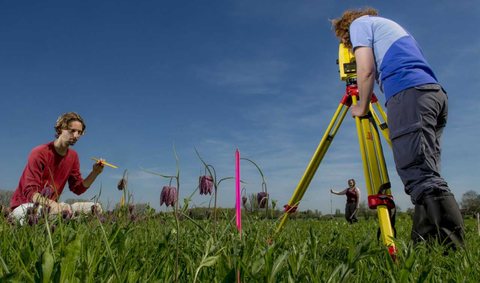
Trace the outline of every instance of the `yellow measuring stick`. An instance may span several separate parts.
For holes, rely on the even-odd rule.
[[[113,165],[106,162],[102,162],[102,164],[109,166],[116,169],[119,167]],[[92,157],[91,157],[91,159],[98,162],[100,160]]]

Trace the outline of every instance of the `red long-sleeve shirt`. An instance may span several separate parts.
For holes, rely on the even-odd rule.
[[[54,148],[54,143],[52,142],[35,147],[29,155],[27,164],[20,179],[19,184],[12,197],[11,206],[11,210],[24,203],[32,202],[33,195],[38,192],[40,193],[44,187],[56,188],[57,194],[53,193],[50,199],[57,201],[61,194],[68,180],[70,190],[77,195],[84,193],[88,188],[82,185],[83,180],[80,171],[79,159],[77,153],[72,149],[68,148],[65,156],[60,155]],[[52,175],[54,183],[52,185]]]

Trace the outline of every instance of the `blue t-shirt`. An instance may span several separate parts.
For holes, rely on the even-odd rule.
[[[375,16],[363,16],[351,22],[350,31],[350,38],[354,49],[357,47],[372,47],[376,63],[377,73],[377,80],[380,84],[380,89],[385,93],[386,101],[391,97],[397,93],[408,88],[425,84],[434,83],[438,83],[435,75],[427,62],[420,48],[415,40],[406,30],[396,23],[388,19]]]

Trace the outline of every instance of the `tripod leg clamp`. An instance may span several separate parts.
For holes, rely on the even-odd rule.
[[[298,207],[299,206],[294,206],[292,207],[288,205],[287,204],[285,208],[285,212],[286,212],[290,214],[295,213]]]
[[[380,194],[375,194],[377,195],[372,195],[368,196],[368,204],[370,209],[375,209],[380,205],[386,205],[389,209],[393,209],[395,208],[395,204],[393,198],[394,197],[390,195]]]

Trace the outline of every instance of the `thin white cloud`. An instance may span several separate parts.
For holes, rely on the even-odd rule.
[[[214,67],[202,67],[197,70],[198,75],[204,80],[216,85],[229,87],[233,92],[243,94],[274,94],[279,92],[276,88],[282,76],[288,68],[288,64],[280,60],[272,59],[265,59],[263,60],[248,61],[240,60],[227,60],[220,63]]]

